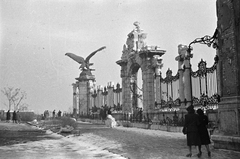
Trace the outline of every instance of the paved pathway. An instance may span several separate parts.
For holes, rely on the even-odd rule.
[[[119,127],[111,129],[112,128],[107,128],[101,125],[95,125],[84,123],[79,124],[80,134],[83,135],[89,135],[96,139],[91,139],[92,143],[100,147],[105,147],[111,151],[122,155],[123,156],[133,159],[168,159],[168,158],[173,159],[177,159],[188,158],[184,156],[188,153],[188,149],[186,143],[186,137],[181,133],[176,133],[156,130],[152,130],[133,128]],[[240,159],[240,153],[231,151],[219,150],[215,150],[211,144],[212,154],[211,158],[222,159]],[[110,141],[114,143],[120,145],[115,148],[112,149],[108,147]],[[202,159],[208,158],[205,147],[202,148],[203,154]],[[194,156],[191,158],[197,158],[196,153],[197,155],[197,149],[193,149]]]

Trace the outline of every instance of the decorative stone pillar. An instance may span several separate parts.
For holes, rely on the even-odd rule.
[[[218,106],[219,128],[219,133],[215,133],[213,137],[214,145],[215,148],[223,148],[235,150],[240,151],[240,61],[240,25],[240,0],[217,0],[217,16],[218,20],[217,22],[218,36],[218,40],[219,68],[218,79],[220,79],[220,92],[221,100]]]
[[[98,86],[97,89],[97,104],[100,109],[103,105],[103,97],[102,93],[103,91],[103,87],[102,86]]]
[[[141,51],[140,50],[139,56],[141,57],[142,61],[141,70],[142,68],[143,84],[143,112],[145,113],[153,111],[155,108],[155,96],[156,96],[155,92],[154,83],[155,77],[155,73],[156,67],[161,67],[161,62],[160,58],[158,61],[155,56],[160,57],[167,51],[163,50],[158,50],[158,48],[153,48],[149,47],[151,48],[147,48]]]
[[[95,106],[98,107],[97,102],[97,98],[96,100],[97,96],[97,92],[94,88],[94,90],[91,96],[92,96],[93,100],[93,102],[92,106],[95,107]]]
[[[122,111],[125,113],[132,113],[131,97],[130,82],[130,77],[128,75],[127,70],[127,66],[128,62],[124,60],[120,60],[116,62],[117,64],[121,66],[121,70],[122,86]],[[124,59],[128,58],[126,57],[122,58]]]
[[[97,86],[96,93],[97,94],[96,97],[96,107],[99,108],[101,107],[100,102],[99,103],[100,99],[100,95],[99,90],[100,92],[99,86]]]
[[[154,103],[155,105],[155,99],[154,82],[154,70],[152,69],[145,69],[143,72],[143,108],[144,112],[149,110],[153,110],[155,108]]]
[[[123,81],[122,85],[123,89],[123,112],[129,113],[133,113],[132,103],[132,99],[131,88],[130,89],[131,85],[131,79],[129,77],[125,77],[121,80],[123,80],[122,83]]]
[[[108,107],[107,103],[108,99],[108,92],[107,87],[104,87],[102,94],[103,96],[103,106],[107,105]]]
[[[93,106],[94,108],[94,100],[92,96],[92,92],[90,90],[90,96],[89,94],[90,100],[90,108],[91,110]]]
[[[79,84],[79,109],[80,115],[87,115],[88,101],[88,95],[87,97],[88,87],[87,89],[88,85],[88,81],[80,81]]]
[[[110,107],[114,107],[114,86],[112,82],[109,82],[107,87],[108,91],[107,105]]]
[[[90,90],[90,81],[94,81],[95,79],[95,78],[92,74],[90,70],[87,70],[83,69],[78,78],[76,78],[78,84],[79,92],[79,114],[82,115],[89,115],[90,103],[90,95],[91,97]]]
[[[184,98],[185,103],[185,107],[187,107],[191,105],[192,103],[192,91],[191,68],[190,60],[192,57],[191,50],[189,50],[188,46],[179,44],[181,45],[178,46],[179,49],[180,59],[182,58],[184,59],[183,64],[183,72],[182,85],[184,88],[184,94],[185,100]],[[180,97],[183,98],[183,96]]]
[[[161,104],[162,96],[161,81],[161,65],[158,64],[155,69],[155,83],[156,83],[155,88],[156,96],[155,94],[156,98],[156,101],[157,105]]]
[[[122,101],[121,96],[122,88],[121,90],[120,85],[119,82],[116,86],[116,90],[115,88],[114,93],[116,93],[116,97],[115,102],[117,103],[114,103],[118,106],[121,105],[122,102],[120,101]]]
[[[183,67],[184,65],[184,56],[186,52],[186,48],[187,50],[186,46],[184,46],[180,44],[179,46],[178,44],[178,52],[179,56],[176,57],[175,60],[178,61],[178,65],[179,81],[179,97],[181,102],[180,104],[180,108],[181,110],[185,110],[186,106],[184,100],[185,102],[184,86],[183,78],[184,76],[183,77],[184,71]]]

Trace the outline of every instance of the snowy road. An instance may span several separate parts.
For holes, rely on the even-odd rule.
[[[65,137],[54,133],[48,132],[48,134],[44,140],[32,141],[25,143],[4,146],[0,146],[0,158],[3,159],[71,159],[79,158],[84,159],[108,159],[122,159],[126,158],[135,159],[186,159],[185,155],[188,153],[185,136],[181,133],[175,133],[156,130],[150,130],[133,128],[119,127],[111,129],[103,125],[96,125],[88,123],[79,122],[78,127],[80,134],[72,135]],[[240,159],[240,153],[238,152],[218,150],[214,150],[211,144],[212,154],[212,159]],[[204,146],[202,159],[208,158]],[[191,158],[197,158],[197,152],[194,148],[194,156]],[[48,138],[50,134],[51,138]]]
[[[94,145],[94,141],[98,140],[99,141],[103,140],[101,138],[95,135],[91,134],[87,134],[80,136],[74,136],[72,135],[67,137],[63,137],[57,134],[51,134],[51,139],[47,139],[25,143],[6,146],[0,146],[0,158],[3,159],[60,159],[73,159],[77,158],[86,159],[91,159],[100,158],[104,159],[108,158],[113,159],[123,159],[125,158],[117,154],[112,153],[105,149],[107,147],[101,147]],[[121,149],[121,146],[113,142],[104,141],[107,142],[109,146],[114,149]]]

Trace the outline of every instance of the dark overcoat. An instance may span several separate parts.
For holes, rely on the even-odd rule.
[[[10,112],[9,110],[6,114],[6,120],[10,120],[11,117]]]
[[[207,129],[208,121],[208,117],[205,115],[199,115],[199,119],[200,123],[199,128],[199,132],[201,141],[201,145],[206,145],[210,144],[210,139],[209,134]]]
[[[17,115],[15,110],[13,113],[13,115],[12,120],[15,121],[17,120]]]
[[[194,146],[192,145],[196,146],[201,144],[198,128],[199,124],[200,124],[199,121],[199,116],[197,114],[193,113],[189,114],[189,112],[186,116],[185,114],[185,125],[184,125],[187,129],[187,145],[190,146]]]

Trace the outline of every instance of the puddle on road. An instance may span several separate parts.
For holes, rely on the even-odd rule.
[[[121,145],[117,143],[93,134],[84,134],[80,136],[75,136],[61,137],[56,134],[51,135],[56,135],[54,139],[46,139],[39,141],[35,141],[26,143],[3,146],[0,147],[0,158],[3,159],[33,159],[31,158],[38,159],[42,158],[47,159],[70,159],[74,158],[89,159],[101,158],[104,159],[108,158],[115,159],[126,159],[117,153],[116,155],[114,150],[119,150],[121,153]]]

